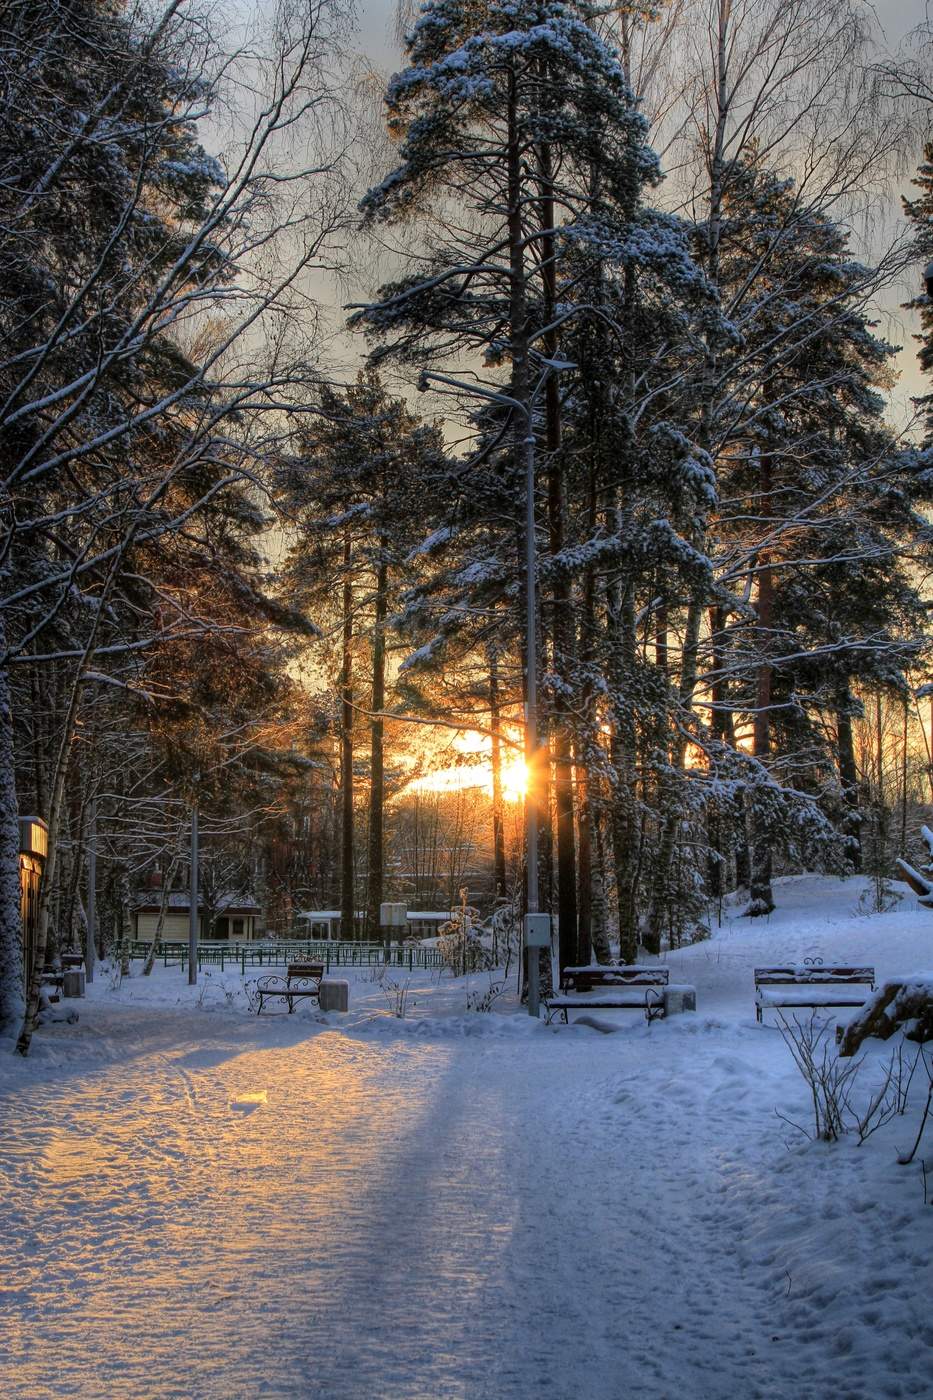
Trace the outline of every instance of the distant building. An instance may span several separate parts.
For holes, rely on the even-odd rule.
[[[202,904],[199,922],[199,936],[206,939],[251,941],[260,932],[261,908],[251,897],[238,893],[220,897],[216,905],[221,911],[215,918],[213,928],[209,929],[209,913]],[[134,939],[149,942],[156,935],[162,903],[161,891],[148,889],[137,896],[132,909]],[[173,891],[167,897],[166,908],[162,926],[162,937],[167,940],[188,939],[190,897],[187,891]]]

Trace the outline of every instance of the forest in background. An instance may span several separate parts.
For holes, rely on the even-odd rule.
[[[895,856],[911,852],[919,812],[933,801],[933,683],[929,642],[933,397],[896,425],[897,365],[878,310],[909,285],[921,371],[933,369],[933,307],[921,278],[933,254],[933,35],[920,29],[902,53],[885,55],[870,10],[850,0],[676,0],[652,6],[440,0],[406,16],[403,67],[387,84],[359,61],[354,15],[338,0],[281,0],[248,16],[177,0],[4,0],[0,5],[0,432],[5,442],[0,585],[0,1020],[32,1028],[39,978],[26,1006],[21,983],[17,816],[45,818],[51,843],[40,909],[40,953],[95,938],[101,953],[125,946],[135,890],[185,888],[189,811],[200,812],[206,901],[251,891],[279,934],[307,907],[333,907],[374,933],[383,899],[449,908],[465,885],[473,904],[521,908],[526,479],[534,479],[540,741],[527,767],[538,809],[541,900],[559,919],[560,965],[659,950],[704,936],[728,895],[756,918],[773,907],[775,874],[811,869],[868,873],[882,909]],[[87,929],[87,853],[98,860],[97,927]],[[340,368],[347,334],[362,369]],[[903,209],[892,191],[914,172]]]

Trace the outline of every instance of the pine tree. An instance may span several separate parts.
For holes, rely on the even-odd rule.
[[[392,128],[402,138],[402,165],[363,201],[367,219],[397,222],[426,216],[439,249],[428,269],[383,289],[379,300],[354,318],[385,343],[377,354],[458,371],[458,387],[468,401],[472,391],[461,370],[485,360],[475,393],[501,403],[484,415],[479,446],[462,478],[463,518],[487,527],[459,530],[456,548],[477,551],[468,567],[449,571],[450,584],[469,593],[471,608],[496,608],[514,647],[517,640],[516,585],[521,579],[521,475],[530,419],[548,457],[548,541],[556,564],[542,567],[550,670],[546,678],[555,764],[561,963],[577,959],[574,829],[570,796],[571,729],[567,710],[576,645],[571,618],[566,461],[560,454],[562,405],[557,376],[570,376],[574,362],[564,349],[587,325],[604,324],[621,340],[627,329],[616,305],[593,300],[603,265],[622,283],[641,265],[661,284],[687,283],[694,297],[699,283],[677,224],[640,208],[641,191],[658,178],[657,162],[644,145],[645,131],[618,61],[575,5],[491,5],[478,11],[449,3],[427,8],[409,43],[412,67],[393,81],[387,98]],[[507,385],[496,371],[503,360],[510,367]]]

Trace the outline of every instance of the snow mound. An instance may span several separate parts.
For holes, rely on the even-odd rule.
[[[252,1113],[259,1107],[267,1104],[267,1090],[240,1092],[230,1099],[229,1106],[231,1110],[247,1113]]]
[[[354,1034],[361,1034],[391,1037],[399,1036],[441,1040],[471,1038],[504,1039],[521,1039],[546,1033],[549,1029],[543,1022],[526,1015],[491,1015],[477,1013],[460,1016],[401,1018],[389,1015],[377,1016],[352,1028]]]

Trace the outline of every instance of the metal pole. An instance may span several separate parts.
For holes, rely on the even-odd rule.
[[[93,983],[96,960],[96,799],[92,797],[89,803],[88,828],[87,877],[87,943],[85,960],[86,982]]]
[[[538,863],[538,771],[536,590],[535,487],[535,443],[530,402],[526,407],[526,435],[524,443],[526,563],[526,712],[525,739],[526,781],[525,809],[527,913],[537,913],[539,908]],[[527,949],[528,979],[528,1015],[538,1018],[540,1001],[539,949]]]
[[[197,807],[193,805],[191,813],[189,905],[188,985],[196,985],[198,974],[199,901],[198,880],[198,814]]]

